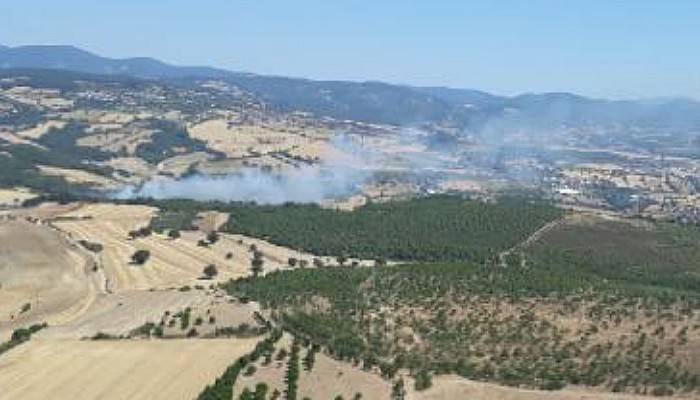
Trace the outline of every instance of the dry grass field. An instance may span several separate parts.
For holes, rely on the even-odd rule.
[[[199,231],[183,231],[179,239],[171,239],[162,233],[131,239],[128,233],[147,226],[158,210],[149,206],[102,204],[46,205],[32,209],[11,211],[20,217],[0,223],[0,333],[5,341],[11,329],[46,320],[50,325],[26,343],[0,356],[0,385],[3,399],[161,399],[192,399],[239,357],[251,351],[260,338],[209,339],[217,328],[255,326],[254,313],[260,310],[257,304],[236,302],[210,284],[251,274],[252,246],[264,254],[265,272],[288,268],[289,257],[306,260],[313,267],[311,255],[241,235],[221,234],[214,244],[200,245],[207,235],[225,223],[229,215],[215,212],[200,213],[195,223]],[[590,400],[616,399],[631,400],[652,398],[643,396],[615,394],[572,385],[555,392],[532,390],[473,381],[452,375],[434,376],[432,388],[417,393],[407,372],[403,371],[408,400],[469,399],[533,400],[537,399]],[[300,370],[298,398],[332,399],[339,395],[348,400],[360,393],[363,399],[390,399],[393,383],[348,362],[338,361],[318,352],[312,371]],[[564,332],[575,332],[590,325],[585,312],[596,304],[588,304],[568,314],[544,304],[480,303],[477,299],[472,302],[480,318],[494,318],[507,330],[509,321],[526,311]],[[284,379],[292,339],[286,335],[276,346],[287,350],[287,356],[265,365],[262,359],[256,363],[257,371],[251,375],[242,374],[233,390],[236,395],[260,382],[283,392],[286,386]],[[99,333],[127,337],[146,323],[163,324],[165,339],[81,340]],[[675,346],[684,363],[692,365],[697,343],[697,330],[690,330],[688,343]],[[603,331],[606,336],[588,335],[591,343],[602,343],[634,328],[627,321]],[[142,266],[130,265],[130,256],[137,250],[148,250],[152,257]],[[201,279],[203,267],[214,263],[220,273],[212,280]],[[91,253],[77,244],[78,239],[103,245],[101,252]],[[456,308],[446,322],[467,318],[473,310]],[[664,321],[641,318],[635,321],[651,331]],[[422,351],[420,335],[411,334],[417,353]],[[185,328],[177,315],[187,309],[189,323]],[[27,223],[25,216],[42,218],[46,224]],[[412,318],[419,320],[428,313],[413,308]],[[677,337],[684,323],[668,331],[669,337]],[[194,327],[198,338],[183,339]],[[20,312],[26,302],[31,303],[30,311]],[[333,258],[323,257],[324,264],[333,265]],[[301,348],[300,359],[306,355],[307,348]],[[675,398],[694,398],[680,393]],[[394,314],[408,318],[400,309]],[[661,347],[664,341],[654,339]]]
[[[265,154],[273,152],[288,151],[299,148],[303,148],[319,142],[323,136],[323,132],[311,130],[303,134],[289,126],[284,124],[252,125],[244,125],[230,124],[226,118],[208,120],[197,124],[191,125],[188,130],[191,136],[207,143],[208,147],[224,153],[231,158],[238,158],[256,154]]]
[[[130,155],[134,154],[139,145],[143,144],[150,143],[153,130],[139,129],[124,130],[117,128],[117,130],[111,130],[107,132],[102,132],[80,138],[76,143],[81,146],[98,148],[104,151],[113,152],[118,152],[123,150]]]
[[[109,189],[117,189],[121,187],[121,183],[113,179],[82,170],[45,166],[40,165],[38,168],[42,174],[49,176],[63,177],[67,182],[77,184],[84,184]]]
[[[60,204],[56,202],[45,202],[31,208],[16,209],[5,213],[6,215],[18,218],[28,219],[48,220],[75,210],[81,207],[81,203],[74,203]]]
[[[364,371],[347,363],[338,362],[319,352],[316,356],[313,369],[309,372],[302,370],[299,380],[299,393],[301,398],[306,396],[319,399],[333,399],[340,394],[345,399],[352,399],[358,393],[362,394],[362,399],[390,399],[392,383],[384,380],[378,375]]]
[[[12,133],[13,132],[4,131],[0,130],[0,140],[14,145],[29,145],[46,150],[46,148],[42,146],[37,144],[31,140],[23,138]]]
[[[417,392],[408,384],[406,400],[435,400],[456,399],[483,400],[633,400],[654,399],[658,397],[611,393],[582,388],[568,388],[557,391],[550,391],[530,390],[506,387],[482,382],[471,381],[457,376],[441,376],[433,379],[433,387],[425,391]],[[374,397],[365,397],[370,400]],[[690,399],[693,397],[684,397]]]
[[[197,247],[195,233],[185,234],[182,239],[176,240],[152,236],[145,238],[129,239],[129,232],[147,226],[151,218],[155,213],[155,209],[138,206],[118,206],[106,204],[86,205],[75,211],[63,215],[60,220],[53,221],[53,225],[77,240],[81,239],[100,244],[105,248],[99,255],[99,265],[104,269],[108,282],[107,286],[110,291],[117,292],[125,290],[159,288],[166,288],[176,285],[192,284],[201,275],[203,267],[211,263],[217,264],[223,262],[225,257],[207,248]],[[143,266],[131,265],[131,256],[138,250],[147,250],[151,252],[151,257]],[[221,266],[221,276],[229,276],[245,272],[226,269]]]
[[[234,360],[251,351],[259,339],[218,339],[99,341],[53,340],[35,339],[0,357],[0,378],[1,398],[8,400],[40,400],[51,399],[156,400],[192,399],[208,384],[212,382]]]
[[[180,177],[190,170],[190,168],[206,162],[212,158],[211,155],[204,152],[195,152],[192,153],[174,156],[164,160],[157,165],[158,172],[169,176]]]
[[[137,184],[149,179],[157,173],[157,168],[140,158],[134,157],[115,157],[100,164],[105,165],[115,169],[123,171],[129,174],[129,176],[125,176],[125,174],[120,175],[120,180],[126,183]]]
[[[35,225],[22,220],[0,222],[0,320],[0,341],[6,340],[9,333],[13,329],[33,323],[45,321],[51,324],[58,324],[71,319],[75,315],[82,312],[94,299],[99,287],[99,276],[91,271],[88,257],[56,233],[45,227]]]
[[[0,207],[15,206],[21,205],[21,203],[25,201],[36,197],[37,195],[31,192],[30,190],[22,188],[15,188],[11,189],[0,189]]]
[[[209,252],[222,259],[221,251],[199,248],[194,243],[203,233],[188,232],[179,243],[171,243],[165,238],[142,239],[155,253],[153,265],[147,263],[143,276],[137,271],[118,271],[118,268],[137,268],[116,260],[119,253],[129,240],[125,238],[128,231],[146,225],[155,210],[145,207],[104,205],[72,206],[48,205],[31,210],[22,210],[13,216],[4,215],[0,227],[0,324],[0,341],[6,341],[13,329],[45,321],[50,325],[31,340],[0,356],[0,399],[192,399],[233,361],[252,350],[260,337],[216,339],[135,339],[91,341],[85,339],[101,333],[117,336],[131,336],[133,331],[145,324],[167,321],[184,310],[191,314],[189,326],[168,324],[164,337],[184,337],[193,326],[200,332],[199,336],[213,336],[216,328],[255,326],[253,315],[258,309],[256,304],[232,303],[228,296],[209,287],[211,281],[197,281],[202,269],[187,269],[182,265],[189,261],[201,264]],[[94,255],[76,242],[84,238],[93,243],[105,238],[103,252]],[[32,223],[27,218],[45,217],[50,223]],[[175,286],[158,290],[146,290],[152,282],[155,286]],[[189,282],[202,283],[185,290],[180,286]],[[210,222],[216,224],[219,219],[213,214]],[[186,257],[184,261],[174,262],[178,257]],[[30,309],[22,311],[28,302]],[[198,250],[203,254],[189,253]]]
[[[71,119],[87,123],[98,126],[105,124],[113,124],[121,126],[133,122],[134,120],[152,117],[152,113],[146,112],[132,112],[106,111],[90,109],[77,109],[62,114],[65,119]]]
[[[41,339],[81,339],[91,337],[98,333],[104,333],[116,336],[126,335],[136,328],[148,322],[158,322],[163,314],[167,311],[181,310],[187,307],[209,306],[212,301],[212,297],[201,291],[182,292],[175,290],[163,290],[159,291],[126,291],[121,293],[107,294],[100,294],[90,306],[71,320],[59,325],[54,326],[40,333]]]
[[[129,232],[147,226],[157,210],[142,206],[103,204],[90,204],[64,214],[51,223],[76,240],[85,240],[101,244],[105,249],[98,255],[98,263],[107,277],[109,290],[115,292],[138,289],[167,288],[201,284],[207,285],[212,282],[201,280],[203,268],[210,264],[216,265],[218,272],[215,282],[249,275],[252,257],[251,244],[264,254],[264,272],[287,268],[289,258],[306,259],[311,264],[312,256],[293,250],[271,244],[262,240],[250,238],[240,235],[221,234],[218,242],[204,247],[200,243],[207,235],[201,231],[182,231],[181,238],[173,240],[164,235],[154,234],[143,238],[129,239]],[[143,266],[131,265],[131,256],[138,250],[148,250],[151,256]],[[209,228],[222,223],[222,214],[209,214],[213,216],[203,219]]]
[[[25,139],[36,140],[40,138],[52,129],[61,129],[67,125],[67,121],[57,120],[49,120],[44,122],[43,122],[32,128],[21,131],[16,132],[16,135],[20,137]]]

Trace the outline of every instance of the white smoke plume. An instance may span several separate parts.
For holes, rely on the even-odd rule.
[[[326,161],[320,165],[307,165],[294,168],[290,167],[279,171],[266,171],[256,168],[244,168],[226,175],[194,175],[179,179],[160,177],[151,180],[139,186],[128,186],[112,196],[119,199],[142,198],[152,198],[156,199],[179,198],[205,201],[210,200],[255,202],[261,204],[280,204],[288,202],[303,203],[317,203],[327,199],[344,197],[357,192],[359,188],[371,175],[370,169],[365,167],[371,164],[374,157],[372,153],[355,144],[351,139],[342,135],[337,135],[331,140],[330,145],[345,156],[340,160]]]
[[[139,186],[129,186],[112,196],[120,199],[139,198],[151,198],[158,199],[179,198],[206,201],[210,200],[254,202],[261,204],[304,203],[318,203],[328,199],[343,198],[359,192],[362,186],[371,179],[376,171],[391,170],[396,167],[415,177],[421,177],[421,181],[434,181],[443,179],[446,172],[455,167],[478,179],[489,178],[504,178],[513,182],[530,183],[536,180],[536,173],[525,164],[512,165],[509,161],[520,158],[524,149],[531,151],[554,139],[552,131],[533,127],[518,120],[512,121],[508,118],[498,118],[487,122],[476,132],[470,132],[471,141],[460,135],[444,140],[433,133],[414,127],[401,129],[396,139],[399,147],[412,150],[386,153],[385,149],[360,146],[361,137],[339,133],[333,136],[329,143],[332,150],[338,157],[326,157],[321,165],[307,165],[269,171],[258,168],[244,168],[225,175],[194,175],[179,179],[157,177]]]
[[[152,198],[156,199],[183,198],[203,201],[210,200],[256,202],[260,204],[280,204],[288,202],[305,203],[319,202],[326,199],[344,196],[355,192],[360,184],[367,178],[367,173],[352,169],[328,168],[312,166],[306,166],[281,173],[266,172],[253,168],[246,168],[234,174],[219,176],[195,175],[178,180],[174,179],[157,179],[149,181],[137,188],[129,187],[116,194],[116,198]]]

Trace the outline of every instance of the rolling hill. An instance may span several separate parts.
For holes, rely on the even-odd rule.
[[[142,57],[119,59],[108,58],[71,46],[30,45],[14,47],[0,46],[0,69],[41,69],[74,71],[82,73],[175,81],[182,83],[205,79],[217,79],[242,88],[270,104],[285,110],[299,110],[333,118],[400,125],[435,124],[448,124],[462,131],[478,131],[491,121],[505,119],[509,122],[539,127],[641,125],[662,129],[692,131],[700,128],[700,103],[691,99],[675,98],[650,101],[615,101],[589,98],[569,93],[524,94],[512,97],[498,96],[476,90],[439,87],[417,87],[379,82],[322,81],[239,72],[204,66],[176,66],[152,58]]]

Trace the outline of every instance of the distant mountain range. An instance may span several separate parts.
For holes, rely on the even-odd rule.
[[[203,66],[174,66],[155,59],[142,57],[121,59],[106,58],[72,46],[26,46],[12,47],[0,46],[0,69],[30,68],[63,70],[102,75],[120,75],[144,79],[171,80],[204,79],[220,79],[243,88],[270,103],[285,109],[307,111],[336,118],[403,125],[431,122],[446,123],[465,129],[479,129],[491,121],[506,119],[510,122],[537,126],[580,125],[642,124],[663,129],[700,130],[700,103],[689,99],[674,99],[654,101],[614,101],[593,99],[568,93],[525,94],[513,97],[498,96],[475,90],[438,87],[416,87],[375,82],[324,81],[250,74]]]
[[[157,79],[163,79],[180,78],[188,76],[213,77],[225,77],[229,72],[206,67],[185,67],[173,66],[151,58],[142,57],[123,59],[115,59],[105,58],[73,46],[51,46],[30,46],[8,47],[0,46],[0,67],[5,68],[37,68],[69,70],[94,74],[119,75],[127,75],[144,78]]]

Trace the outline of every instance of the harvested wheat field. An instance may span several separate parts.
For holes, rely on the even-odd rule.
[[[146,237],[129,238],[129,232],[146,227],[156,212],[154,208],[134,205],[90,204],[64,214],[51,222],[54,226],[76,240],[84,240],[102,245],[104,250],[97,255],[99,266],[103,269],[108,282],[107,289],[116,292],[125,290],[158,288],[163,289],[195,284],[209,285],[210,281],[200,279],[206,266],[212,264],[217,267],[216,282],[249,275],[253,253],[249,247],[253,244],[264,254],[265,272],[288,267],[289,257],[306,258],[310,262],[312,257],[290,249],[272,245],[264,241],[237,235],[221,234],[215,244],[202,245],[207,234],[200,231],[183,231],[179,239],[170,239],[165,235],[153,234]],[[138,250],[150,251],[150,258],[142,265],[132,265],[131,256]],[[221,221],[221,216],[214,219]]]
[[[253,153],[260,154],[282,151],[288,151],[294,148],[307,146],[318,140],[307,135],[303,135],[298,132],[291,133],[287,126],[265,125],[243,125],[231,124],[225,119],[213,119],[190,126],[188,130],[191,137],[204,141],[212,149],[225,153],[228,157],[235,158],[248,156]]]
[[[1,222],[0,225],[0,311],[0,340],[5,340],[10,330],[33,323],[45,321],[51,324],[56,324],[72,318],[75,314],[79,313],[93,301],[99,286],[99,274],[92,271],[89,257],[81,252],[78,248],[47,227],[33,224],[23,220]]]
[[[164,288],[191,283],[201,276],[203,267],[211,263],[221,263],[225,258],[207,248],[197,246],[195,238],[191,235],[187,238],[172,240],[165,237],[152,235],[148,237],[129,239],[130,232],[147,226],[155,212],[154,208],[139,206],[128,206],[104,204],[86,205],[75,211],[66,214],[51,223],[75,239],[85,240],[103,245],[103,251],[98,255],[99,265],[103,268],[108,281],[108,291],[119,291],[137,289]],[[147,250],[152,255],[144,265],[131,265],[131,256],[138,250]],[[221,267],[223,276],[226,270]]]
[[[192,399],[208,384],[213,382],[232,362],[252,350],[259,338],[244,339],[219,339],[100,341],[54,340],[34,339],[14,349],[0,358],[0,384],[3,399],[10,400],[78,399],[129,400],[143,399],[152,400]]]
[[[77,184],[83,184],[97,186],[107,189],[118,189],[122,184],[111,178],[85,171],[76,169],[72,169],[44,166],[39,165],[38,168],[43,175],[60,177],[64,178],[67,182]]]
[[[48,220],[70,212],[79,208],[83,205],[78,202],[62,204],[55,202],[44,202],[32,208],[25,208],[15,209],[6,214],[21,218],[26,218],[42,220]]]
[[[202,291],[195,291],[183,292],[175,290],[163,291],[126,291],[121,293],[107,294],[100,295],[82,315],[76,315],[73,320],[57,326],[52,326],[38,335],[42,338],[61,339],[79,339],[91,337],[98,333],[104,333],[116,336],[126,335],[134,329],[148,322],[158,322],[166,311],[177,311],[189,307],[202,307],[209,306],[213,299]]]

